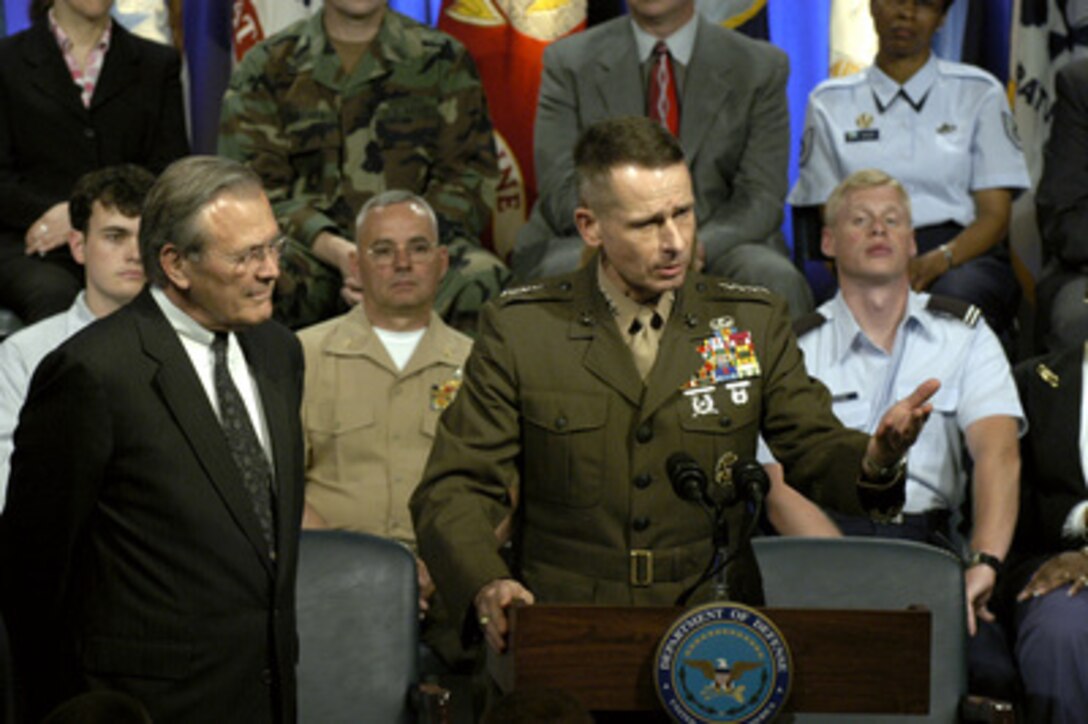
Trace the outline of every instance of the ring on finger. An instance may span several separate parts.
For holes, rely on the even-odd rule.
[[[489,624],[491,619],[488,615],[484,614],[479,616],[478,622],[481,627],[485,627]]]

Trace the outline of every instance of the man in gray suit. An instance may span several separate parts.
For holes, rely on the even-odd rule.
[[[789,119],[785,89],[789,70],[787,57],[782,51],[709,22],[696,15],[694,0],[629,0],[630,18],[621,17],[554,43],[546,50],[535,128],[535,163],[539,196],[528,223],[519,232],[512,263],[516,276],[527,279],[569,271],[577,267],[583,246],[573,224],[577,203],[572,151],[579,134],[594,122],[614,116],[647,115],[647,93],[658,40],[666,45],[679,100],[679,136],[695,186],[698,233],[708,272],[767,287],[787,298],[793,317],[812,309],[812,297],[808,285],[786,256],[779,230],[787,187]]]

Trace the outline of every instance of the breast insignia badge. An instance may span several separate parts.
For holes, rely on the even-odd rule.
[[[780,711],[789,694],[792,676],[792,657],[785,639],[772,621],[757,610],[740,604],[718,602],[690,609],[673,622],[659,643],[655,658],[655,685],[659,699],[672,720],[685,724],[754,724],[772,721]]]
[[[453,401],[462,384],[462,372],[459,367],[455,372],[453,377],[441,384],[433,384],[430,391],[430,410],[439,412],[444,411]]]

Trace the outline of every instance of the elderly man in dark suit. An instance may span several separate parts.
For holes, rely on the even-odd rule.
[[[83,270],[67,254],[68,212],[66,203],[77,179],[87,172],[112,165],[132,162],[158,174],[171,162],[188,153],[182,99],[179,56],[175,49],[138,38],[110,19],[111,0],[49,0],[49,10],[27,30],[0,40],[0,304],[15,311],[26,324],[67,309],[82,286]]]
[[[34,721],[62,701],[84,690],[113,689],[139,698],[156,722],[285,722],[294,721],[296,644],[293,588],[302,505],[302,442],[299,419],[302,365],[299,343],[286,329],[269,320],[282,236],[257,176],[240,164],[220,158],[191,157],[170,165],[152,189],[145,206],[140,233],[141,256],[151,285],[127,306],[76,335],[43,360],[36,373],[16,432],[8,504],[0,525],[0,600],[13,644],[17,680],[27,719]]]
[[[572,150],[579,134],[594,122],[620,116],[647,115],[661,119],[681,142],[694,187],[699,241],[705,253],[707,271],[742,283],[764,285],[786,298],[794,317],[812,310],[812,296],[806,281],[787,259],[779,230],[786,191],[789,144],[789,115],[785,90],[789,71],[787,55],[772,46],[708,22],[696,14],[694,0],[628,0],[630,14],[553,43],[546,51],[534,135],[534,155],[539,197],[528,223],[520,230],[511,265],[516,275],[528,279],[571,271],[576,267],[583,247],[573,219],[577,201]],[[663,73],[667,83],[654,82]]]

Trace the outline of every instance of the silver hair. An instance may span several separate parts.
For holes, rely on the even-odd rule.
[[[227,193],[243,195],[262,193],[263,189],[259,176],[247,166],[232,160],[216,156],[190,156],[172,163],[159,177],[151,189],[144,204],[139,234],[139,245],[146,276],[155,286],[166,287],[167,277],[160,263],[160,253],[167,244],[172,244],[182,256],[197,256],[204,248],[206,231],[201,225],[199,217],[204,208],[221,195]]]
[[[365,202],[357,216],[355,223],[356,235],[365,222],[368,215],[372,210],[404,203],[410,203],[419,206],[424,212],[431,224],[436,241],[439,237],[439,226],[436,214],[428,202],[420,196],[409,191],[401,189],[392,189],[380,193],[372,197]]]

